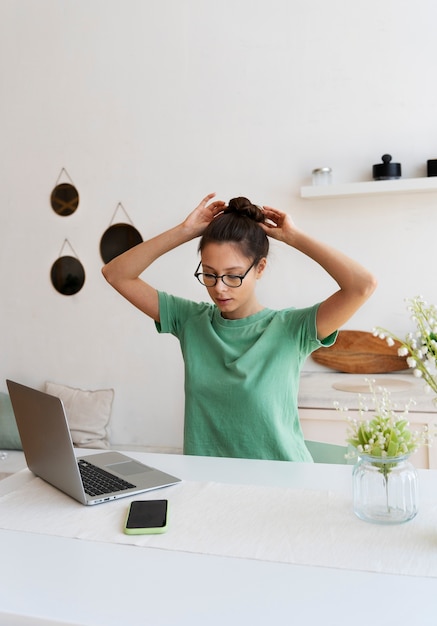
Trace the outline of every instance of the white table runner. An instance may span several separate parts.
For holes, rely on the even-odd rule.
[[[437,504],[425,503],[414,520],[402,525],[382,526],[365,523],[354,516],[350,498],[332,492],[224,484],[211,482],[183,482],[175,486],[124,499],[90,507],[83,506],[39,479],[35,478],[20,488],[0,498],[0,528],[96,541],[231,557],[386,573],[437,577]],[[166,534],[149,536],[128,536],[123,533],[123,526],[129,502],[134,499],[162,499],[169,499],[169,528]]]

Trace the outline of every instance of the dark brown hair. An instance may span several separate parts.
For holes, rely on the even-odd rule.
[[[269,249],[269,242],[266,234],[259,224],[264,222],[264,213],[260,207],[253,204],[245,197],[232,198],[228,205],[206,228],[201,238],[198,249],[202,251],[208,243],[226,242],[238,244],[243,254],[257,263],[264,257],[267,257]]]

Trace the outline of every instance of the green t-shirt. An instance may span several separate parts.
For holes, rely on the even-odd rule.
[[[156,325],[158,332],[174,334],[179,340],[185,364],[185,400],[184,453],[196,455],[295,461],[313,461],[305,445],[297,411],[297,400],[300,372],[303,362],[310,353],[322,345],[332,345],[337,337],[335,332],[322,342],[317,339],[316,315],[319,304],[303,309],[287,309],[278,311],[267,309],[246,318],[235,320],[224,319],[215,305],[207,303],[198,303],[159,292],[160,320]]]

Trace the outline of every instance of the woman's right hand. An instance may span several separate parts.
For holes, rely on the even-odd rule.
[[[194,238],[202,235],[205,229],[219,213],[223,211],[226,205],[224,201],[217,200],[210,202],[215,196],[215,193],[211,193],[204,197],[197,207],[186,218],[183,223],[183,227],[189,232],[191,237]]]

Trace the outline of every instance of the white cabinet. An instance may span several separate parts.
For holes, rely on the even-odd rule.
[[[347,429],[347,423],[340,413],[334,409],[308,408],[299,408],[299,415],[305,439],[319,441],[341,445],[346,445]],[[416,468],[433,469],[437,469],[437,440],[434,446],[422,446],[415,454],[411,456],[411,460]],[[416,429],[422,431],[425,426],[428,426],[431,431],[435,426],[437,419],[436,414],[430,413],[409,413],[411,429]],[[349,413],[352,417],[354,413],[352,409]]]
[[[335,403],[347,408],[347,415],[359,418],[360,392],[344,390],[361,388],[368,389],[367,379],[373,379],[375,384],[390,390],[392,404],[396,411],[402,412],[411,399],[415,402],[408,415],[411,429],[421,431],[427,426],[431,432],[437,432],[437,408],[433,401],[433,394],[425,393],[423,381],[414,377],[410,371],[381,375],[357,375],[329,371],[325,372],[306,372],[301,375],[298,400],[299,414],[303,432],[306,439],[342,445],[346,445],[347,429],[346,413],[335,409]],[[422,446],[411,458],[416,468],[430,468],[437,469],[437,437],[433,446]],[[372,413],[372,397],[365,393],[366,403],[369,407],[369,419]]]

